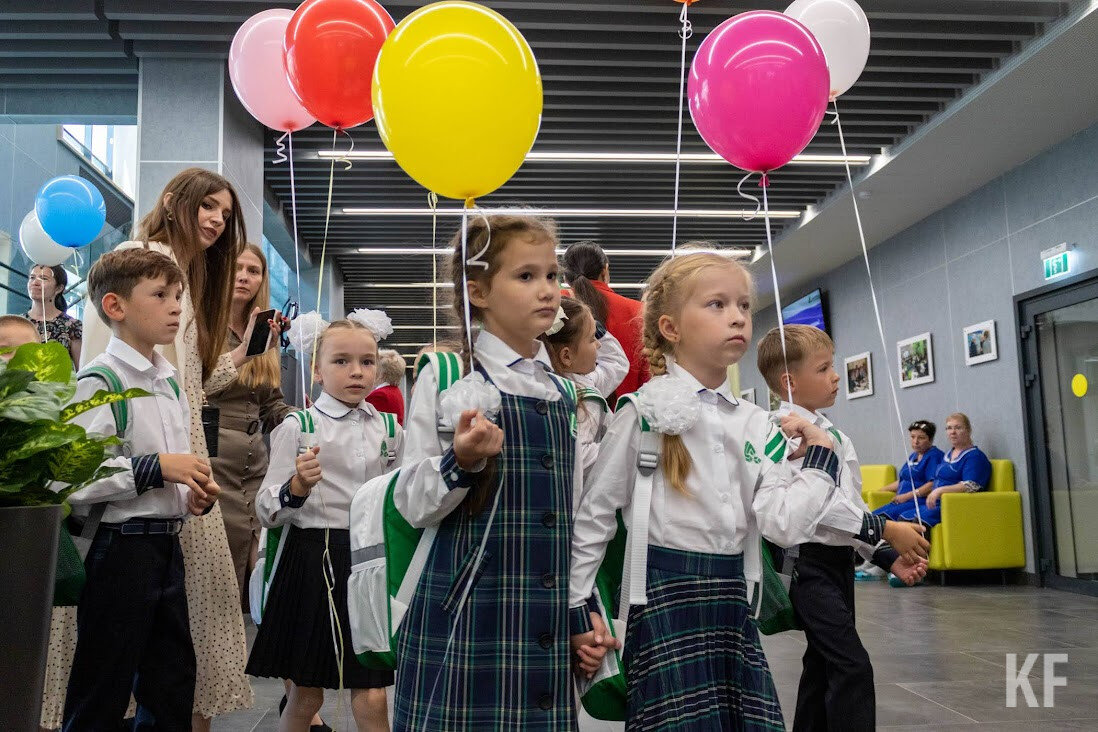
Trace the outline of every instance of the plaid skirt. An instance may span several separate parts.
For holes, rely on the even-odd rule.
[[[709,732],[740,730],[785,730],[780,705],[747,599],[742,555],[712,555],[649,546],[647,585],[648,605],[631,607],[623,658],[627,682],[627,732],[662,730]]]

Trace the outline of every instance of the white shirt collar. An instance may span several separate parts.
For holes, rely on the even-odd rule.
[[[328,394],[327,392],[322,391],[320,395],[313,404],[317,410],[334,419],[340,419],[355,409],[361,410],[369,414],[372,406],[363,400],[355,407],[349,407],[344,403]]]
[[[814,412],[793,403],[782,400],[776,414],[780,416],[784,416],[792,413],[802,417],[823,429],[831,429],[834,425],[826,417],[818,412]]]
[[[169,361],[159,353],[154,350],[151,361],[126,342],[113,334],[106,347],[106,352],[137,372],[158,379],[165,379],[175,376],[176,371]]]
[[[501,368],[508,368],[532,374],[536,365],[547,371],[552,371],[552,366],[543,343],[537,341],[537,351],[533,359],[523,357],[498,337],[482,328],[479,333],[475,342],[475,353],[477,360],[486,366],[491,365]]]
[[[722,398],[731,405],[735,406],[739,403],[737,398],[733,395],[727,375],[724,381],[715,389],[709,389],[700,383],[690,372],[678,365],[672,356],[668,355],[666,359],[667,373],[688,383],[700,394],[710,394]]]

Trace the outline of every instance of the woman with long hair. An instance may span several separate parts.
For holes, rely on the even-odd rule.
[[[218,456],[211,458],[214,478],[222,490],[219,499],[243,605],[247,605],[247,578],[255,564],[261,527],[256,516],[254,500],[268,466],[268,453],[263,437],[280,424],[293,407],[284,402],[281,387],[281,369],[277,350],[269,350],[242,365],[237,378],[218,391],[207,394],[209,403],[220,408]],[[228,351],[241,346],[252,312],[269,308],[270,284],[267,260],[259,246],[249,243],[237,259],[226,345]]]
[[[74,363],[79,363],[83,328],[80,320],[65,313],[68,307],[64,295],[68,282],[67,272],[60,265],[52,266],[35,265],[29,272],[27,290],[32,305],[26,316],[37,328],[41,340],[61,343],[69,352]]]
[[[247,239],[236,191],[225,177],[201,168],[190,168],[176,175],[164,188],[153,209],[139,223],[136,240],[122,243],[119,248],[142,247],[166,254],[177,262],[186,275],[181,325],[175,341],[161,351],[176,367],[191,410],[191,445],[193,454],[209,457],[201,413],[205,394],[219,392],[240,376],[253,326],[248,324],[241,344],[225,352],[231,308],[235,267]],[[180,536],[184,555],[189,614],[197,664],[194,730],[208,730],[211,717],[251,706],[254,696],[244,671],[247,655],[239,588],[226,535],[220,503],[207,515],[187,522]],[[84,362],[104,351],[111,333],[92,308],[86,308]],[[267,325],[274,333],[280,325],[274,320]]]

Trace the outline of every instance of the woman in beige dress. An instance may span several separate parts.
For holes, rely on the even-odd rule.
[[[220,391],[207,393],[208,402],[220,408],[218,456],[211,459],[215,479],[222,490],[219,499],[243,607],[247,611],[247,578],[255,564],[261,527],[256,516],[254,500],[267,469],[268,455],[263,436],[277,426],[294,407],[285,404],[280,386],[282,377],[277,350],[270,350],[244,364],[237,378]],[[267,261],[260,247],[249,243],[237,259],[226,351],[240,346],[251,314],[257,309],[265,310],[269,307],[270,287]]]
[[[170,255],[187,275],[181,327],[174,343],[158,349],[176,366],[191,409],[191,444],[194,455],[209,457],[201,419],[204,392],[219,392],[234,380],[247,359],[243,345],[223,353],[228,324],[236,261],[246,242],[245,227],[235,190],[226,178],[201,168],[190,168],[176,175],[166,186],[152,211],[140,222],[137,240],[121,243],[118,248],[144,247]],[[247,653],[239,589],[219,504],[208,515],[187,521],[180,536],[185,563],[188,609],[197,664],[194,732],[210,730],[210,718],[253,705],[252,689],[244,672]],[[86,308],[82,364],[104,351],[111,332],[92,308]],[[274,334],[279,326],[275,320],[268,324]],[[247,343],[252,327],[243,336]]]

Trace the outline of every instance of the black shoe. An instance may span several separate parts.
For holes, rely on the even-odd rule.
[[[287,695],[283,695],[279,704],[279,717],[281,717],[288,702],[288,698]]]
[[[322,721],[322,723],[318,725],[310,725],[310,732],[334,732],[332,728]]]

